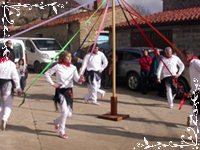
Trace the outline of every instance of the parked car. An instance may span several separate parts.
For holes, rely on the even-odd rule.
[[[25,47],[25,46],[22,40],[16,39],[6,39],[0,38],[0,47],[4,47],[5,45],[3,44],[7,42],[5,41],[11,40],[12,44],[12,48],[14,49],[15,54],[15,58],[14,62],[17,63],[21,57],[22,58],[24,59],[24,63],[27,64],[26,56]]]
[[[143,55],[143,50],[148,48],[149,54],[152,58],[155,56],[154,51],[152,48],[146,47],[132,47],[130,48],[124,48],[116,49],[116,54],[118,58],[116,68],[116,75],[117,81],[125,81],[129,89],[134,90],[136,90],[140,88],[141,82],[140,69],[139,60]],[[182,86],[185,91],[187,91],[191,88],[190,87],[188,83],[189,80],[187,71],[184,71],[182,75],[181,75],[178,80],[181,87]],[[162,49],[158,49],[162,52],[161,53],[162,55],[163,51]],[[180,91],[177,92],[179,93],[178,95],[183,93]],[[110,54],[111,56],[111,53],[108,53],[108,58]],[[150,86],[155,86],[151,84]]]
[[[58,53],[61,49],[61,45],[53,38],[41,38],[23,37],[18,37],[18,39],[23,40],[24,43],[26,48],[27,59],[27,63],[29,68],[33,68],[36,73],[37,73],[41,72],[44,67],[53,60],[53,59]]]

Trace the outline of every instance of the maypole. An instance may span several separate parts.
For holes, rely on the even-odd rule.
[[[115,4],[115,0],[112,0],[112,65],[113,63],[112,67],[113,65],[112,73],[113,71],[112,76],[112,85],[113,89],[112,87],[113,91],[112,89],[113,94],[111,98],[111,115],[117,115],[117,102],[116,87],[116,24],[115,26],[116,20]]]
[[[105,114],[101,116],[99,116],[99,118],[111,120],[116,121],[118,121],[129,117],[129,115],[119,114],[117,112],[117,102],[116,85],[116,27],[115,23],[116,25],[116,21],[115,18],[116,20],[115,5],[115,0],[112,0],[112,67],[113,65],[112,72],[112,94],[113,94],[111,98],[111,112],[107,114]]]

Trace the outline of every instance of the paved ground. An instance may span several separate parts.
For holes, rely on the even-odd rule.
[[[110,98],[112,94],[109,90],[102,101],[100,99],[101,106],[99,106],[88,104],[84,104],[82,98],[87,91],[87,89],[83,86],[74,86],[74,107],[73,116],[67,122],[66,126],[69,139],[65,140],[58,137],[54,131],[52,121],[58,114],[55,110],[51,99],[54,92],[54,89],[47,84],[41,77],[38,82],[33,86],[32,86],[28,92],[29,95],[25,103],[22,107],[18,107],[22,100],[22,97],[15,97],[13,109],[6,131],[0,131],[0,150],[71,150],[123,150],[144,149],[144,147],[141,148],[142,144],[151,146],[154,145],[152,149],[158,149],[159,141],[161,145],[161,149],[180,149],[180,147],[174,144],[181,144],[181,135],[185,135],[184,139],[188,138],[185,132],[187,130],[186,123],[186,118],[191,109],[191,106],[185,104],[182,110],[178,110],[178,99],[174,109],[168,109],[166,99],[157,97],[153,92],[144,96],[137,92],[133,92],[123,88],[117,89],[118,103],[118,113],[125,114],[129,114],[130,118],[118,122],[100,119],[96,116],[104,114],[110,111]],[[193,149],[192,142],[189,141],[188,144],[184,143],[184,149]],[[37,76],[34,74],[29,74],[28,85]]]

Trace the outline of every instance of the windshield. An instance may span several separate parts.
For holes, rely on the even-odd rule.
[[[13,42],[13,49],[15,53],[15,58],[22,58],[23,56],[23,49],[21,44],[16,42]],[[0,43],[0,47],[5,47],[4,43]]]
[[[59,50],[61,50],[61,47],[56,40],[33,40],[34,44],[36,45],[39,50],[44,51]]]

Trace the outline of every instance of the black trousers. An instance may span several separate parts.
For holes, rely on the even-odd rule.
[[[142,83],[141,81],[142,85],[141,87],[142,93],[146,94],[148,91],[148,87],[149,79],[150,71],[148,70],[141,70],[141,79]]]

